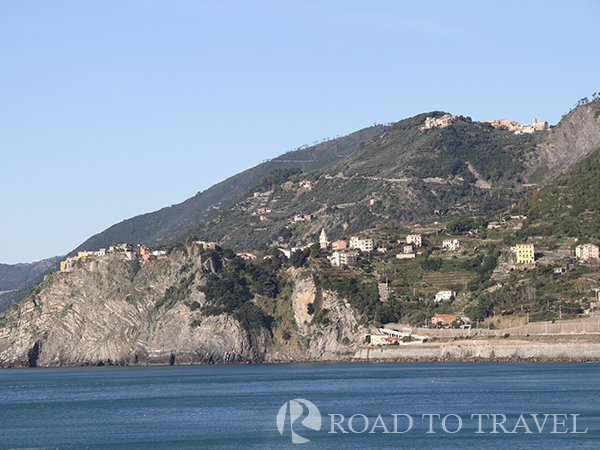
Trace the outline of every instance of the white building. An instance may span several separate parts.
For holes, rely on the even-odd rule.
[[[351,237],[350,240],[349,248],[352,249],[358,249],[364,252],[369,252],[373,250],[374,248],[374,243],[373,239],[361,239],[357,237]]]
[[[332,266],[337,267],[344,265],[351,266],[355,265],[357,261],[357,252],[335,252],[331,255],[330,260]]]
[[[437,302],[447,300],[449,300],[457,294],[453,291],[446,289],[444,289],[435,294],[435,301]]]
[[[406,239],[406,243],[409,244],[414,244],[418,247],[419,247],[423,244],[422,243],[421,235],[420,235],[414,234],[416,235],[408,235]]]
[[[443,240],[442,247],[442,248],[454,251],[458,250],[460,248],[461,244],[460,240],[456,239],[446,239],[448,240]]]

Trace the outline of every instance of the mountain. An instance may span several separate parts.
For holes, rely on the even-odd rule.
[[[288,152],[274,159],[266,161],[254,167],[233,176],[188,199],[181,203],[122,221],[91,237],[76,248],[69,255],[75,254],[79,251],[106,248],[116,242],[127,242],[135,244],[155,245],[164,244],[210,217],[247,192],[271,169],[276,168],[297,167],[306,171],[312,171],[350,154],[360,142],[381,134],[388,128],[383,125],[374,125],[345,136]]]
[[[22,263],[11,265],[0,263],[0,292],[13,290],[18,288],[20,285],[42,273],[48,269],[63,257],[58,256],[31,263]]]
[[[311,173],[305,173],[275,169],[243,197],[177,239],[182,243],[188,235],[238,250],[245,250],[267,246],[299,246],[318,241],[319,232],[325,228],[330,240],[369,228],[394,224],[428,223],[463,216],[487,215],[507,208],[525,197],[535,189],[556,179],[600,145],[599,101],[576,108],[553,129],[529,134],[517,134],[505,127],[494,127],[490,124],[473,122],[469,118],[459,117],[449,126],[424,129],[427,117],[435,119],[449,116],[442,112],[431,112],[397,122],[383,134],[360,143],[349,156]]]
[[[58,263],[64,257],[58,256],[31,263],[24,263],[12,265],[0,264],[0,312],[4,311],[13,304],[24,298],[28,291],[42,282],[46,274],[60,269]]]
[[[530,327],[527,323],[586,317],[595,302],[600,279],[599,264],[573,259],[573,249],[580,243],[599,243],[600,149],[597,103],[575,109],[555,129],[525,137],[460,117],[450,128],[419,129],[426,116],[399,121],[380,137],[371,138],[347,158],[307,174],[294,167],[271,169],[249,192],[205,223],[200,238],[220,237],[219,243],[262,247],[245,261],[228,248],[205,246],[189,234],[154,258],[138,261],[124,251],[78,260],[70,271],[52,273],[0,317],[0,367],[124,364],[176,364],[350,359],[380,324],[401,322],[411,328],[430,324],[433,314],[453,314],[458,324],[464,316],[493,332],[494,328],[509,328],[503,339],[525,325],[536,342],[548,338],[542,322]],[[322,227],[335,237],[359,236],[373,240],[382,251],[362,252],[355,267],[332,267],[327,252],[314,245],[287,258],[275,247],[266,249],[263,243],[292,243],[315,238]],[[515,263],[510,247],[523,243],[535,244],[536,265]],[[421,250],[404,259],[407,234],[422,234]],[[555,182],[528,192],[531,177]],[[454,292],[449,300],[436,301],[434,295],[443,289]],[[427,225],[398,226],[416,219],[432,220]],[[467,217],[488,208],[495,213],[486,217]],[[433,338],[431,343],[443,357],[444,349]],[[449,239],[458,249],[445,248]],[[585,139],[578,136],[579,130],[587,130]],[[435,212],[432,208],[445,206],[449,209]]]

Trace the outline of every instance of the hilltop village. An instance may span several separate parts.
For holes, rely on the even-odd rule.
[[[549,126],[547,121],[538,122],[534,117],[532,125],[522,124],[516,121],[510,121],[505,119],[485,121],[481,123],[487,123],[495,128],[504,127],[518,135],[519,134],[531,134],[537,131],[544,131],[548,130]],[[457,120],[457,116],[448,114],[446,114],[441,117],[435,118],[427,117],[424,124],[419,128],[422,130],[426,130],[437,127],[446,127],[452,124]]]
[[[161,250],[153,250],[141,244],[135,245],[124,243],[115,243],[107,249],[103,248],[93,251],[81,251],[75,256],[67,257],[65,261],[60,261],[60,272],[68,272],[72,270],[74,265],[77,261],[105,257],[111,254],[120,256],[123,260],[138,260],[143,262],[165,256],[167,251]]]

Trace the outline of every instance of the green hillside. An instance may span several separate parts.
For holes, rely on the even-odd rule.
[[[507,129],[495,129],[488,124],[474,123],[467,118],[459,118],[451,127],[420,130],[426,116],[438,116],[444,113],[435,112],[417,116],[396,123],[382,135],[360,143],[349,157],[310,173],[273,171],[245,196],[187,233],[239,250],[274,245],[296,246],[316,241],[323,227],[331,238],[377,226],[439,221],[451,216],[485,215],[506,208],[533,190],[523,185],[530,167],[528,160],[536,140],[543,139],[543,132],[537,135],[516,135]],[[310,221],[296,222],[295,215],[313,215]],[[300,184],[308,181],[315,182],[309,191]],[[268,209],[269,213],[261,213],[262,208]]]
[[[558,237],[570,237],[581,238],[586,237],[596,242],[600,242],[600,148],[578,165],[568,177],[564,177],[556,184],[537,191],[529,198],[521,202],[514,208],[513,213],[527,216],[529,220],[525,229],[520,232],[518,236],[539,236],[554,235]]]
[[[352,155],[332,168],[333,172],[342,171],[346,176],[357,175],[390,178],[417,177],[421,179],[438,177],[451,182],[453,177],[461,177],[466,183],[476,182],[476,177],[469,169],[468,162],[479,175],[482,181],[490,183],[522,182],[526,171],[525,163],[528,153],[533,150],[535,139],[541,136],[532,134],[522,134],[518,135],[504,127],[494,128],[490,124],[473,122],[469,118],[459,117],[457,121],[450,126],[420,130],[426,117],[440,117],[445,113],[433,112],[416,116],[396,123],[382,136],[360,144]]]
[[[167,242],[205,220],[243,195],[257,183],[270,170],[274,168],[297,167],[305,171],[312,171],[346,156],[352,152],[358,143],[384,132],[388,128],[383,125],[374,125],[345,136],[288,152],[274,159],[262,163],[223,181],[181,203],[122,221],[91,237],[75,249],[69,254],[74,254],[78,251],[105,248],[116,242],[142,243],[148,245],[155,245]]]

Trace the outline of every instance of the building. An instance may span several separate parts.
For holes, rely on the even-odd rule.
[[[246,261],[248,261],[256,259],[256,255],[253,254],[248,252],[240,252],[235,255],[245,260]]]
[[[533,129],[536,131],[543,131],[548,130],[548,122],[546,121],[538,122],[536,118],[534,118],[533,121]]]
[[[415,258],[415,254],[413,253],[400,253],[396,254],[396,256],[397,259],[411,259]]]
[[[352,249],[358,249],[364,252],[369,252],[373,250],[374,248],[374,243],[373,239],[361,239],[357,237],[351,237],[350,239],[350,243],[349,248]]]
[[[592,244],[582,244],[584,245],[577,246],[575,250],[576,257],[583,260],[587,261],[592,260],[599,260],[599,246]]]
[[[217,243],[216,242],[196,241],[195,243],[199,246],[200,246],[205,250],[215,250],[217,245]]]
[[[354,266],[357,261],[357,252],[340,252],[336,251],[331,255],[330,260],[332,266],[337,267],[344,265],[350,266]]]
[[[300,222],[311,221],[312,219],[312,215],[308,215],[296,214],[294,218],[294,222]]]
[[[450,125],[456,121],[456,116],[454,115],[446,114],[440,118],[436,118],[426,117],[424,125],[420,126],[420,129],[423,130],[430,129],[436,127],[445,127]]]
[[[414,249],[412,245],[404,245],[403,248],[403,253],[406,254],[414,253]]]
[[[459,249],[461,245],[461,241],[457,239],[446,239],[448,240],[443,240],[442,247],[443,248],[453,251],[455,251]]]
[[[347,249],[347,242],[343,240],[339,240],[331,243],[331,246],[332,250],[338,251],[339,250],[343,250]]]
[[[531,264],[535,262],[535,253],[534,244],[529,243],[527,244],[517,244],[515,248],[516,260],[516,264]]]
[[[60,271],[63,272],[67,271],[71,271],[73,267],[73,264],[79,259],[76,257],[68,257],[65,261],[61,261],[60,264]]]
[[[418,247],[419,247],[423,244],[422,243],[421,235],[416,234],[414,235],[408,235],[406,239],[406,243],[409,244],[414,244]]]
[[[432,325],[438,325],[447,326],[451,325],[452,322],[457,320],[458,319],[454,316],[449,314],[437,314],[431,318],[431,321]]]
[[[319,238],[320,248],[324,250],[328,249],[329,243],[325,230],[323,228]]]
[[[447,300],[449,300],[457,295],[456,294],[453,290],[444,289],[435,294],[435,298],[434,298],[436,302]]]

